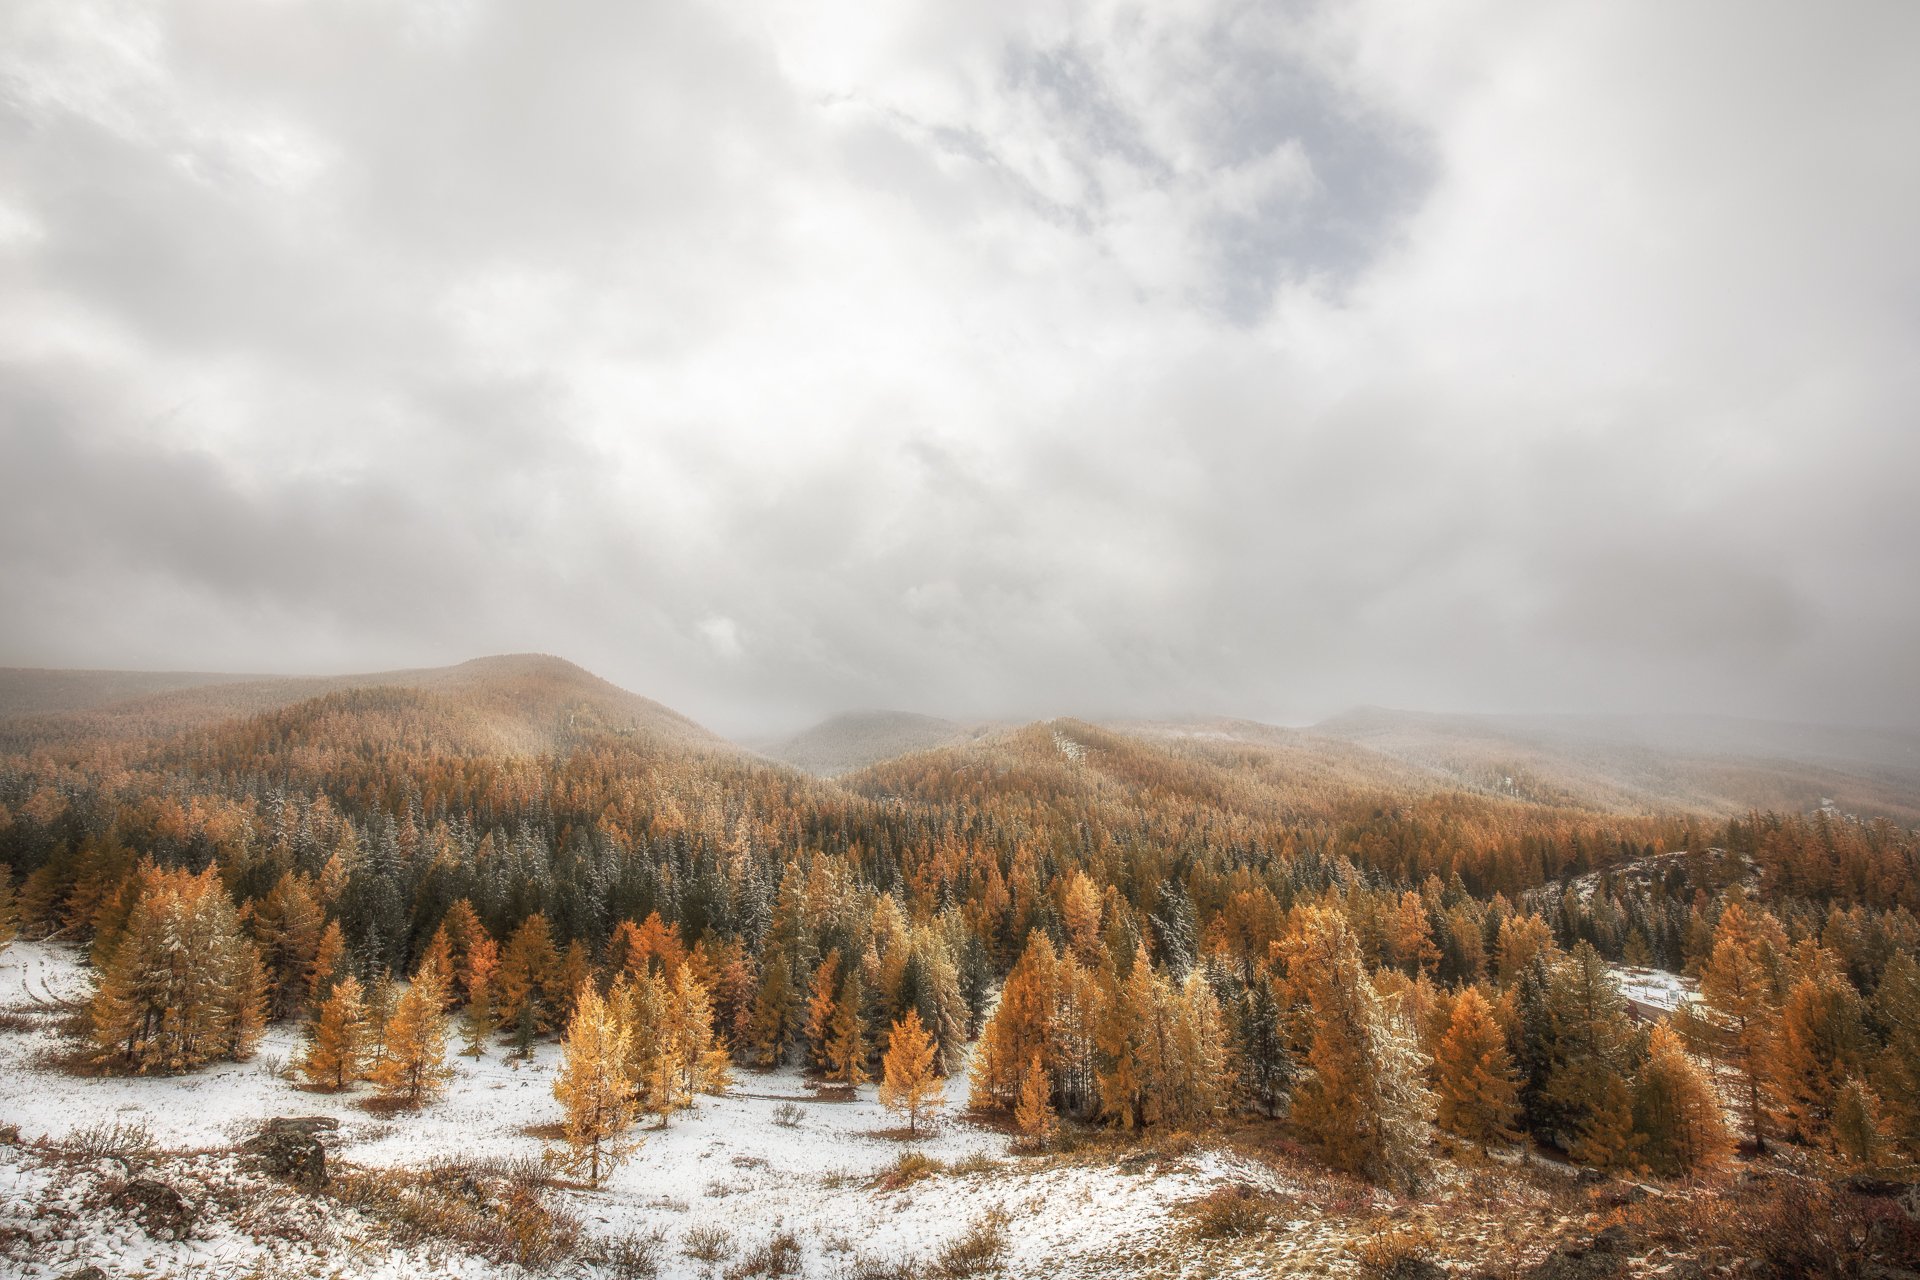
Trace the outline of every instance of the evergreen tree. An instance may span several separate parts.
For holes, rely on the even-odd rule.
[[[4,952],[18,934],[19,920],[10,868],[0,867],[0,954]]]
[[[908,1118],[910,1134],[917,1136],[922,1119],[929,1118],[944,1091],[944,1083],[933,1072],[935,1045],[927,1034],[916,1011],[910,1009],[904,1018],[893,1024],[883,1064],[883,1077],[879,1092],[881,1104]]]
[[[94,1046],[103,1065],[141,1073],[187,1071],[215,1057],[240,1059],[251,1052],[265,1014],[257,949],[241,934],[239,916],[212,866],[197,876],[183,870],[169,871],[147,866],[138,873],[132,908],[105,961],[89,1011]]]

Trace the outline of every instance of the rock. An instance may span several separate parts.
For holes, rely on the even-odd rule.
[[[20,1131],[17,1125],[0,1125],[0,1145],[21,1145]]]
[[[99,1266],[89,1265],[66,1273],[59,1280],[109,1280],[106,1274]]]
[[[1444,1280],[1448,1274],[1444,1268],[1427,1259],[1407,1257],[1395,1261],[1381,1273],[1384,1280]]]
[[[190,1234],[195,1214],[194,1209],[179,1192],[167,1184],[151,1178],[137,1177],[125,1182],[114,1201],[133,1215],[149,1235],[157,1239],[177,1241],[184,1239]]]
[[[253,1165],[271,1176],[283,1178],[310,1189],[322,1188],[327,1181],[326,1152],[318,1134],[329,1133],[338,1128],[338,1121],[325,1117],[293,1117],[268,1120],[255,1137],[242,1144],[239,1149]]]
[[[1526,1280],[1611,1280],[1628,1275],[1629,1252],[1627,1235],[1623,1227],[1612,1225],[1585,1242],[1561,1245],[1534,1267],[1522,1273]]]

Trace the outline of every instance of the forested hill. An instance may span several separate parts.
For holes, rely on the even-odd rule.
[[[930,1036],[940,1071],[956,1070],[973,1043],[977,1106],[1128,1128],[1283,1115],[1333,1163],[1384,1181],[1409,1181],[1426,1132],[1424,1077],[1444,1074],[1438,1039],[1457,1012],[1531,1074],[1475,1141],[1521,1129],[1601,1167],[1673,1136],[1638,1125],[1631,1090],[1661,1088],[1671,1062],[1630,1037],[1607,962],[1701,971],[1732,957],[1765,973],[1768,1025],[1789,1020],[1788,998],[1878,1001],[1883,977],[1920,1002],[1920,840],[1910,828],[1823,811],[1734,815],[1475,785],[1440,768],[1323,734],[1238,725],[1203,730],[1051,720],[920,750],[829,780],[754,755],[557,659],[519,656],[360,680],[219,685],[11,723],[0,767],[0,905],[30,935],[86,940],[106,975],[99,1060],[113,1069],[170,1070],[246,1050],[261,1018],[304,1018],[347,975],[374,991],[426,971],[466,1008],[477,1043],[504,1032],[522,1049],[565,1026],[583,989],[626,990],[663,971],[713,1042],[745,1064],[805,1061],[846,1081],[871,1078],[889,1029],[912,1013]],[[217,1035],[195,1036],[188,1056],[154,1060],[131,1014],[134,988],[180,931],[203,931]],[[1401,1099],[1368,1130],[1406,1141],[1355,1149],[1352,1110],[1387,1096],[1360,1086],[1377,1075]],[[1875,1086],[1920,1128],[1920,1077],[1889,1073]],[[1735,858],[1667,860],[1658,876],[1608,874],[1669,852],[1712,848]],[[1797,1122],[1807,1142],[1830,1141],[1817,1108]],[[1687,1151],[1718,1151],[1721,1137],[1693,1135]],[[1575,1040],[1555,1031],[1578,1013],[1588,1024]],[[1353,1057],[1348,1078],[1321,1064]],[[1360,1039],[1322,1043],[1344,1025]]]
[[[563,659],[544,655],[504,655],[478,659],[448,667],[323,677],[186,675],[156,679],[175,686],[131,696],[115,696],[141,685],[133,673],[0,670],[0,751],[23,751],[59,745],[123,743],[163,739],[186,730],[207,728],[349,690],[374,689],[409,690],[436,695],[513,730],[507,736],[517,744],[547,746],[590,729],[641,733],[676,742],[720,746],[719,739],[686,717],[650,699],[626,691]]]

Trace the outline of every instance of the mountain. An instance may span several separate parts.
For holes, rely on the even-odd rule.
[[[1842,811],[1889,818],[1908,826],[1920,821],[1920,733],[1710,717],[1437,714],[1368,707],[1344,714],[1304,730],[1305,737],[1362,747],[1469,789],[1544,802],[1614,810],[1687,810],[1724,816],[1755,808],[1803,812],[1829,802]]]
[[[0,708],[64,700],[65,706],[36,714],[0,714],[0,750],[65,743],[154,739],[278,711],[317,699],[361,689],[407,690],[455,702],[490,719],[501,736],[524,748],[545,749],[563,735],[592,729],[641,734],[666,741],[724,748],[722,739],[662,704],[622,689],[557,656],[524,654],[480,658],[453,666],[322,677],[165,677],[198,682],[110,701],[111,693],[139,684],[116,672],[0,671]]]
[[[895,757],[966,742],[991,732],[991,726],[970,726],[932,716],[900,711],[874,710],[836,715],[793,736],[761,747],[762,754],[818,776],[830,777],[848,773]]]

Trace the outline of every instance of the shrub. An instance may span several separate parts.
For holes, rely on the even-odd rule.
[[[947,1172],[947,1166],[939,1160],[916,1151],[910,1151],[902,1154],[875,1178],[874,1185],[879,1190],[896,1190],[937,1174]]]
[[[330,1192],[343,1203],[387,1224],[399,1244],[445,1242],[500,1262],[544,1270],[582,1251],[583,1229],[577,1215],[546,1202],[546,1181],[537,1162],[464,1159],[440,1160],[424,1169],[347,1170],[332,1182]]]
[[[792,1232],[784,1230],[776,1233],[727,1272],[728,1280],[752,1280],[756,1277],[784,1277],[797,1275],[801,1272],[802,1254],[798,1239]]]
[[[83,1160],[117,1159],[130,1166],[138,1162],[143,1162],[154,1153],[150,1129],[143,1120],[104,1120],[73,1130],[61,1146],[67,1154]]]
[[[940,1280],[961,1280],[994,1272],[1000,1268],[1008,1248],[1007,1231],[1007,1214],[995,1208],[974,1223],[964,1235],[949,1243],[938,1255],[931,1273]]]
[[[656,1229],[649,1232],[627,1232],[607,1239],[597,1247],[598,1259],[617,1280],[650,1280],[658,1274],[665,1237],[662,1231]]]
[[[1188,1233],[1195,1238],[1208,1240],[1234,1238],[1262,1233],[1271,1229],[1279,1215],[1279,1204],[1271,1194],[1243,1184],[1235,1184],[1218,1188],[1184,1206],[1183,1211],[1189,1218]]]
[[[703,1262],[714,1264],[724,1260],[734,1252],[734,1243],[730,1232],[718,1226],[702,1226],[688,1229],[682,1237],[682,1252],[684,1256]]]
[[[783,1127],[792,1128],[799,1128],[805,1115],[804,1109],[796,1103],[790,1101],[781,1103],[772,1111],[772,1119],[774,1123]]]

